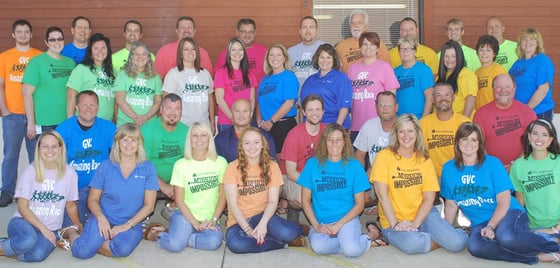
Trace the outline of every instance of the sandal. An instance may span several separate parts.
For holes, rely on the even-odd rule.
[[[159,223],[151,223],[145,230],[143,234],[143,239],[151,241],[157,241],[158,238],[160,233],[164,232],[168,232],[168,228],[166,228],[163,224]]]
[[[382,235],[380,227],[373,221],[369,221],[371,222],[366,222],[365,226],[367,231],[367,235],[368,235],[371,241],[371,247],[384,247],[389,245],[389,243]],[[377,237],[375,238],[370,235],[371,232],[377,232]],[[369,228],[372,224],[375,228],[375,230],[370,230]]]
[[[71,245],[68,239],[68,237],[65,237],[65,233],[66,234],[68,230],[72,229],[76,231],[77,232],[79,232],[79,226],[75,225],[71,225],[61,229],[57,232],[60,239],[57,241],[56,246],[59,248],[66,250],[66,251],[71,250]]]
[[[560,256],[559,258],[558,253],[551,252],[550,255],[555,259],[551,262],[553,263],[557,263],[560,262]]]
[[[277,209],[276,213],[280,215],[282,215],[287,214],[288,210],[288,207],[282,207],[278,206]]]

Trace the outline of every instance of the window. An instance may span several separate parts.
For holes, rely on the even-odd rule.
[[[313,14],[319,23],[319,39],[334,44],[351,36],[349,25],[349,16],[352,11],[358,9],[366,11],[369,18],[369,31],[377,32],[389,48],[396,46],[399,36],[399,21],[406,17],[411,17],[418,21],[418,4],[420,0],[313,0]]]

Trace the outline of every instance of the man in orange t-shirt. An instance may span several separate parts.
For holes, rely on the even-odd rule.
[[[25,140],[29,163],[33,162],[36,139],[29,140],[26,135],[27,131],[27,118],[25,114],[23,97],[21,89],[22,87],[22,80],[25,68],[31,58],[41,53],[41,51],[30,47],[30,41],[32,37],[32,26],[27,20],[16,20],[12,26],[12,37],[15,41],[15,47],[7,50],[0,54],[0,110],[2,114],[2,127],[4,150],[4,154],[2,162],[2,183],[0,199],[0,207],[4,207],[13,202],[13,197],[15,190],[17,178],[17,170],[20,150],[23,138]]]

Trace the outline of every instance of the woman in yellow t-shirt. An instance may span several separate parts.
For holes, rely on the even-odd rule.
[[[417,118],[411,114],[404,114],[399,117],[393,126],[391,134],[391,144],[377,155],[370,178],[379,199],[380,208],[379,213],[382,232],[385,237],[391,244],[408,254],[426,253],[440,246],[452,252],[458,252],[465,248],[468,237],[464,230],[454,228],[442,219],[433,205],[436,193],[440,190],[434,166],[428,154]]]

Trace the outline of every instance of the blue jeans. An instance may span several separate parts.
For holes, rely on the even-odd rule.
[[[358,257],[370,249],[371,242],[368,236],[361,233],[361,226],[358,216],[343,225],[336,236],[332,237],[326,234],[316,232],[313,228],[310,229],[309,236],[311,247],[316,254],[324,255],[327,254],[335,254],[342,253],[347,257]]]
[[[303,229],[297,224],[286,220],[274,214],[270,219],[267,225],[267,229],[268,231],[265,237],[265,242],[261,245],[257,245],[257,239],[247,235],[238,224],[229,227],[226,233],[226,245],[233,253],[254,253],[263,252],[286,247],[286,244],[303,234]],[[248,224],[253,228],[257,226],[263,216],[263,212],[247,219]]]
[[[187,245],[192,248],[207,250],[214,250],[220,247],[222,240],[222,232],[220,226],[218,225],[219,230],[210,230],[196,231],[193,227],[185,218],[178,209],[171,217],[169,223],[169,233],[165,232],[161,233],[157,241],[158,246],[172,252],[179,252],[186,248]]]
[[[97,218],[91,216],[88,220],[80,237],[75,240],[72,246],[72,255],[77,258],[86,259],[93,257],[99,250],[105,241],[104,237],[100,235]],[[120,233],[109,241],[109,248],[113,257],[125,257],[130,255],[139,244],[142,238],[142,228],[141,224],[138,224],[127,231]],[[111,228],[115,226],[114,224],[110,224]]]
[[[234,127],[232,125],[228,124],[218,124],[217,127],[218,133],[221,132],[222,132],[230,128],[230,127]]]
[[[82,226],[85,226],[85,224],[87,220],[90,213],[87,203],[87,201],[89,194],[90,187],[84,187],[78,191],[79,196],[79,200],[76,201],[78,212]],[[65,227],[72,225],[71,219],[69,217],[66,211],[65,210],[63,224],[62,226]]]
[[[548,119],[551,123],[553,120],[554,110],[552,109],[550,110],[549,110],[539,114],[537,114],[537,118],[541,118]]]
[[[7,231],[9,238],[1,242],[1,247],[6,256],[17,256],[18,261],[27,262],[39,262],[45,260],[55,248],[51,242],[45,238],[41,232],[24,219],[20,217],[15,217],[10,220]],[[57,240],[58,238],[57,232],[53,231]]]
[[[481,236],[480,232],[487,224],[487,222],[477,225],[471,228],[471,234],[468,243],[468,250],[473,256],[486,259],[507,261],[512,262],[519,262],[529,264],[534,264],[538,263],[538,253],[543,253],[556,252],[560,251],[560,245],[549,236],[540,234],[533,233],[529,228],[529,224],[528,217],[525,211],[519,210],[510,210],[500,222],[495,231],[495,239],[490,240]]]
[[[22,142],[24,139],[25,142],[29,164],[33,161],[34,157],[35,145],[38,138],[30,139],[27,138],[27,117],[23,114],[10,114],[2,117],[2,122],[3,142],[4,146],[3,150],[4,156],[2,163],[2,186],[1,190],[3,194],[5,192],[13,196],[15,192],[16,183],[18,175],[18,171],[19,159]]]
[[[418,229],[418,231],[396,231],[391,228],[384,229],[382,230],[383,234],[390,244],[391,244],[407,254],[416,254],[429,252],[431,248],[431,242],[432,240],[439,245],[449,251],[456,252],[463,250],[467,246],[468,236],[464,230],[452,226],[442,218],[434,207],[433,207],[428,215]]]

